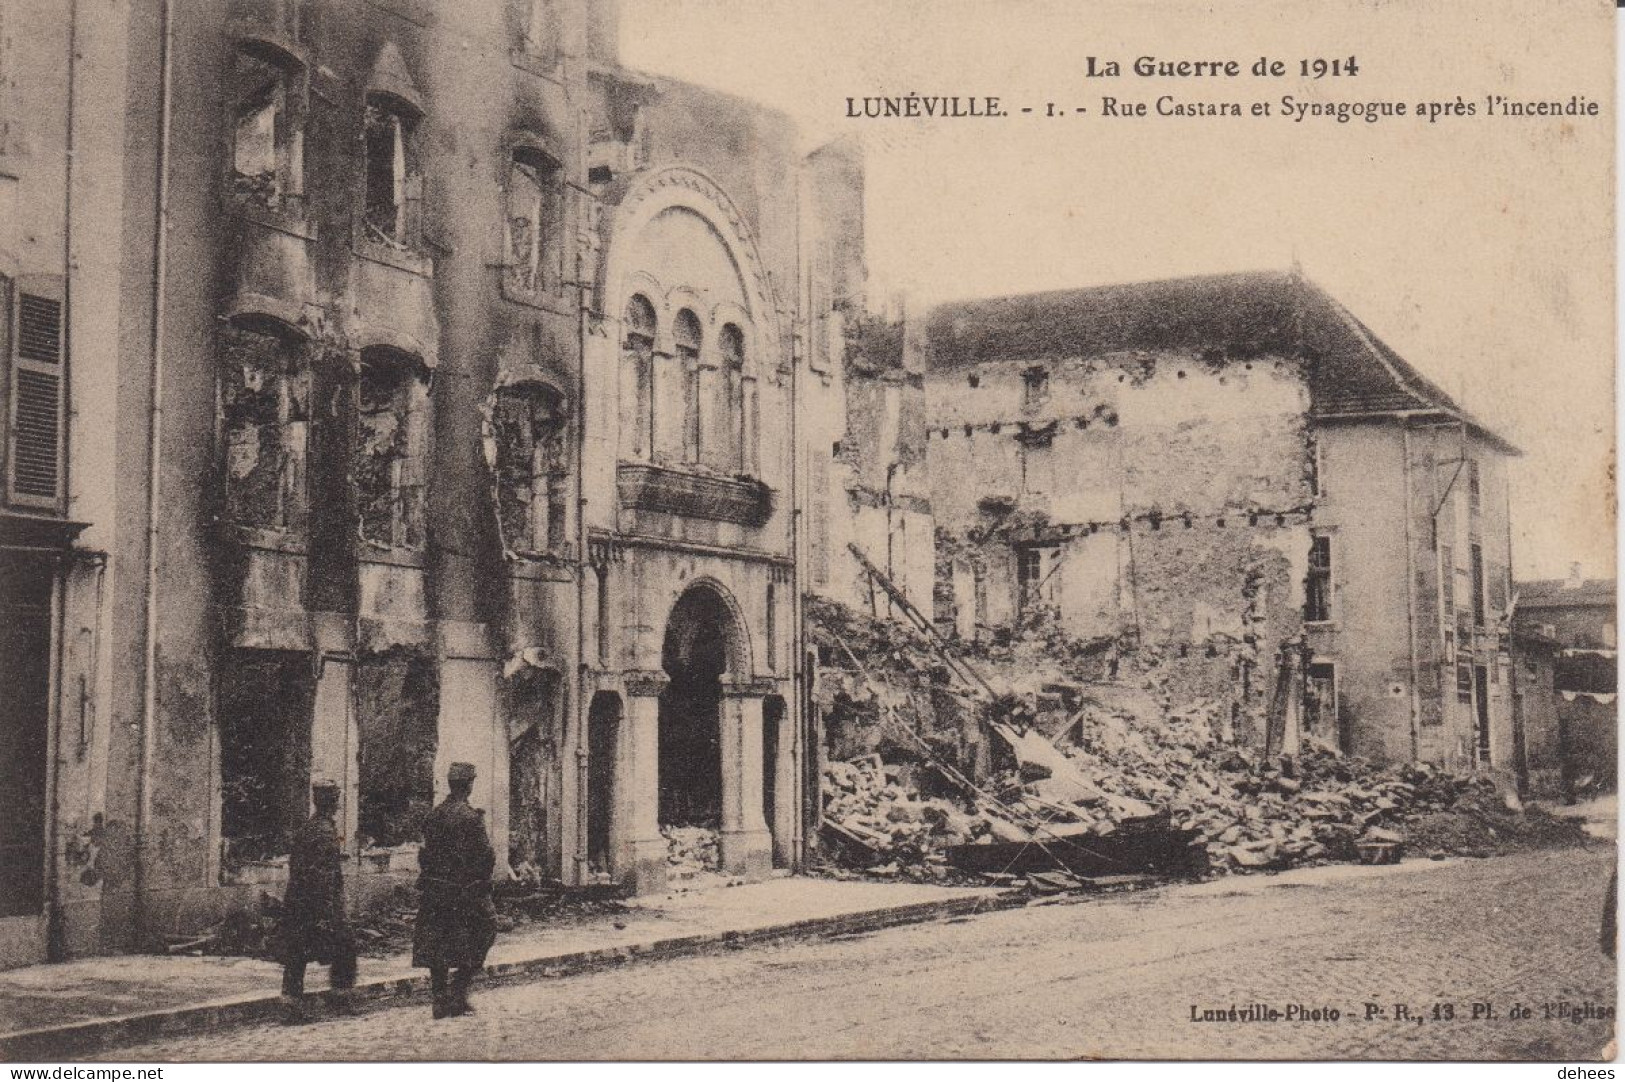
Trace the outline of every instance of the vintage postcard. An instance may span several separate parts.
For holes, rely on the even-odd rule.
[[[1240,6],[1160,0],[13,0],[0,5],[0,1048],[10,1062],[665,1060],[1609,1060],[1616,1053],[1615,10],[1602,0],[1265,0]]]

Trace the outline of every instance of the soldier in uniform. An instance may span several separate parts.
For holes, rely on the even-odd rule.
[[[288,1021],[303,1021],[301,999],[308,962],[328,963],[330,984],[342,1008],[349,1009],[348,992],[355,984],[357,968],[356,940],[346,913],[342,870],[343,844],[335,820],[340,790],[336,782],[323,779],[312,782],[314,813],[295,833],[290,854],[289,873],[279,930],[279,957],[283,964],[282,998]]]
[[[485,957],[494,940],[496,930],[491,878],[496,860],[481,813],[468,804],[476,772],[473,764],[453,762],[448,773],[449,796],[432,811],[425,823],[419,857],[420,906],[414,932],[413,966],[430,969],[434,1000],[433,1015],[436,1019],[471,1013],[467,992],[474,976],[483,968]]]

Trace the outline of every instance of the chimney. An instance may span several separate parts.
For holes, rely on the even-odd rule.
[[[1570,564],[1569,573],[1565,586],[1569,589],[1578,589],[1582,587],[1584,581],[1582,573],[1582,564],[1577,561]]]
[[[586,34],[587,58],[591,61],[611,66],[619,66],[619,25],[620,11],[619,0],[585,0],[586,12]]]

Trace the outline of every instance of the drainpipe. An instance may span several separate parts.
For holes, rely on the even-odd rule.
[[[1419,754],[1419,735],[1418,731],[1420,704],[1418,685],[1419,674],[1418,661],[1418,636],[1416,606],[1416,585],[1413,522],[1413,498],[1411,440],[1411,430],[1408,421],[1402,421],[1404,468],[1402,475],[1405,487],[1405,535],[1407,579],[1407,614],[1410,678],[1410,761],[1417,761]]]
[[[804,251],[802,237],[802,197],[807,180],[804,173],[796,185],[795,230],[796,265],[798,278],[791,322],[791,357],[789,391],[789,422],[790,466],[788,480],[791,510],[789,539],[791,563],[791,703],[786,704],[787,711],[794,710],[790,750],[794,783],[788,798],[794,801],[795,809],[793,835],[787,848],[797,869],[804,866],[807,858],[805,835],[808,779],[803,764],[809,749],[805,734],[811,733],[810,698],[804,652],[805,639],[803,585],[803,496],[799,481],[802,462],[799,417],[800,412],[799,383],[803,349],[798,349],[803,337],[806,292]]]
[[[55,641],[48,681],[48,716],[54,719],[50,727],[49,762],[46,779],[45,902],[46,960],[59,962],[67,957],[59,896],[60,782],[62,747],[62,693],[67,600],[72,564],[60,555],[53,565],[52,605]],[[64,175],[65,212],[63,232],[63,293],[67,322],[64,328],[64,342],[70,342],[73,307],[71,294],[72,272],[73,173],[75,160],[75,59],[78,47],[78,0],[69,0],[66,123]],[[71,492],[71,473],[64,467],[64,489]],[[70,398],[68,416],[72,416]]]
[[[148,923],[146,855],[151,816],[152,772],[155,749],[157,696],[156,675],[158,619],[156,605],[160,532],[159,520],[163,406],[163,367],[165,343],[165,294],[167,278],[167,227],[169,220],[169,159],[172,125],[172,63],[173,29],[171,0],[160,0],[160,125],[156,169],[156,206],[154,222],[154,267],[151,339],[152,362],[150,388],[146,515],[147,519],[146,573],[143,594],[144,618],[143,699],[140,732],[133,880],[134,924],[138,944],[145,941]]]
[[[588,825],[590,754],[588,747],[588,705],[585,701],[586,651],[585,616],[587,609],[587,570],[589,566],[586,523],[588,504],[584,482],[586,435],[586,359],[589,293],[582,247],[582,229],[576,229],[575,272],[578,302],[578,336],[575,423],[575,476],[577,488],[576,557],[577,599],[574,712],[575,716],[577,777],[576,794],[576,885],[585,884],[590,868]],[[577,168],[583,167],[585,115],[583,110],[577,110]],[[581,213],[591,208],[582,207],[584,193],[578,190],[577,203]]]

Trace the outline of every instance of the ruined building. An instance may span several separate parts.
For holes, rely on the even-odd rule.
[[[504,873],[658,890],[667,866],[662,827],[688,823],[718,832],[722,870],[752,878],[801,863],[812,783],[799,632],[807,547],[807,436],[797,426],[839,399],[844,330],[831,268],[862,267],[847,194],[819,190],[862,177],[806,163],[786,117],[723,94],[625,70],[617,59],[618,11],[595,0],[245,0],[192,6],[148,0],[71,29],[67,4],[40,0],[7,17],[1,91],[0,269],[8,342],[5,576],[7,781],[30,795],[5,837],[4,963],[162,942],[281,891],[289,827],[306,815],[312,776],[338,780],[356,904],[414,877],[418,821],[439,797],[450,761],[470,761]],[[72,157],[74,125],[96,125],[96,153]]]
[[[1304,737],[1381,761],[1417,760],[1510,767],[1512,740],[1506,612],[1511,559],[1506,462],[1516,449],[1475,420],[1330,297],[1295,271],[1206,277],[948,304],[931,312],[924,330],[930,495],[937,531],[937,620],[963,638],[1054,637],[1097,661],[1103,676],[1149,673],[1173,704],[1212,703],[1235,740],[1283,748]]]

